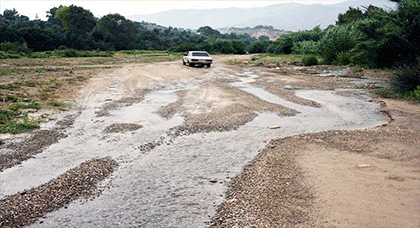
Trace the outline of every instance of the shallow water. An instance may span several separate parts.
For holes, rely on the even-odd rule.
[[[368,97],[364,98],[345,97],[334,94],[334,91],[296,91],[297,96],[320,103],[322,107],[316,108],[299,105],[285,100],[252,84],[258,77],[258,72],[248,70],[236,75],[230,75],[238,78],[240,82],[230,84],[231,86],[252,94],[263,100],[297,110],[299,114],[288,117],[280,117],[272,113],[259,113],[255,119],[233,131],[202,133],[170,139],[166,133],[170,128],[183,124],[183,118],[177,115],[167,121],[156,114],[159,109],[177,100],[177,90],[161,90],[148,93],[141,102],[109,111],[112,116],[96,117],[95,113],[111,97],[114,101],[123,95],[123,91],[116,91],[115,87],[86,99],[82,106],[82,112],[68,131],[69,136],[48,148],[42,153],[18,166],[6,170],[0,174],[0,196],[2,197],[40,185],[91,158],[109,156],[115,159],[120,165],[109,179],[100,184],[105,190],[99,197],[89,200],[77,200],[64,209],[49,213],[42,223],[33,224],[32,227],[174,227],[206,227],[215,211],[215,207],[224,200],[223,195],[228,181],[239,173],[244,166],[266,145],[263,141],[301,133],[343,129],[369,128],[383,124],[387,121],[378,111],[380,105],[368,101]],[[105,127],[114,123],[138,123],[144,127],[134,132],[110,134],[103,133]],[[165,143],[148,152],[139,150],[139,145],[160,140]],[[221,75],[227,73],[215,68],[214,72]],[[208,180],[216,178],[217,184]],[[269,128],[277,125],[276,129]]]

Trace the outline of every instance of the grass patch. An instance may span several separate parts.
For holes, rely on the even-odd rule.
[[[286,64],[302,64],[302,58],[306,56],[299,54],[272,54],[264,53],[266,54],[253,55],[250,60],[236,60],[238,59],[229,60],[227,63],[231,65],[245,65],[264,66],[269,67],[278,66]],[[318,60],[316,61],[320,62],[321,58],[318,56],[313,56]]]
[[[40,107],[39,103],[34,102],[32,103],[13,103],[7,106],[9,110],[17,111],[21,109],[38,109],[36,110],[40,109]]]
[[[0,116],[0,121],[5,123],[0,123],[0,133],[20,134],[21,133],[29,132],[35,129],[39,128],[39,125],[35,122],[29,119],[28,114],[26,113],[22,114],[22,116],[20,120],[18,118],[19,115],[21,115],[21,112],[10,111],[6,111],[2,110],[4,111],[0,111],[1,115]]]
[[[373,93],[386,98],[395,98],[399,99],[412,100],[420,103],[420,86],[416,86],[418,87],[413,91],[406,91],[398,90],[390,88],[385,88],[377,89],[372,91]]]

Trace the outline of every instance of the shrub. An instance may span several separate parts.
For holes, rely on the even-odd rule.
[[[288,54],[292,53],[295,42],[296,43],[303,41],[315,41],[315,42],[319,40],[323,37],[324,33],[320,28],[318,25],[317,27],[313,28],[315,29],[296,32],[295,32],[280,36],[278,39],[269,46],[268,51],[270,53],[278,54],[282,53],[284,54]]]
[[[341,52],[350,50],[356,45],[356,41],[359,37],[359,33],[350,25],[346,25],[342,26],[338,26],[330,27],[327,31],[325,35],[320,41],[319,45],[320,49],[320,53],[326,63],[332,63],[336,59],[338,54]]]
[[[351,62],[351,56],[350,52],[346,52],[345,51],[338,53],[336,59],[333,63],[335,65],[349,65]]]
[[[192,43],[184,43],[178,46],[171,47],[168,51],[175,52],[186,52],[190,51],[197,50],[199,49],[197,45]]]
[[[308,56],[304,56],[302,59],[302,61],[305,66],[309,66],[316,65],[318,64],[318,60],[316,56],[312,55],[306,55]]]
[[[402,91],[413,91],[417,89],[420,85],[420,60],[419,60],[415,63],[404,63],[399,65],[396,69],[393,75],[390,80],[390,84],[392,88]]]
[[[259,42],[254,42],[249,45],[248,50],[249,53],[266,53],[267,51],[267,49],[272,42],[270,41],[257,41]]]
[[[313,54],[318,54],[319,52],[319,44],[317,41],[307,40],[308,41],[303,41],[294,43],[293,46],[293,52],[296,54],[306,54],[304,55]]]
[[[22,53],[26,54],[30,52],[30,50],[23,45],[17,42],[12,43],[10,42],[6,42],[4,43],[0,43],[0,51],[2,51],[10,53],[18,54]]]

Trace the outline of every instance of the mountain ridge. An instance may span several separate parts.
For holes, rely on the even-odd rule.
[[[281,30],[294,31],[310,29],[318,25],[325,29],[328,25],[334,24],[338,17],[338,13],[345,13],[349,7],[358,8],[371,5],[388,8],[395,8],[396,4],[390,1],[378,0],[373,0],[369,1],[363,0],[353,0],[331,5],[321,4],[315,4],[307,5],[296,3],[284,3],[261,7],[249,8],[245,9],[236,7],[216,9],[176,9],[152,14],[127,16],[127,18],[136,21],[146,21],[156,23],[160,25],[167,26],[191,29],[197,29],[203,26],[209,26],[213,28],[236,27],[251,27],[259,25],[270,25]]]

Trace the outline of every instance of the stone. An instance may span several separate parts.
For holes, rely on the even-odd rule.
[[[373,166],[369,164],[368,164],[360,164],[355,167],[360,168],[369,168]]]

